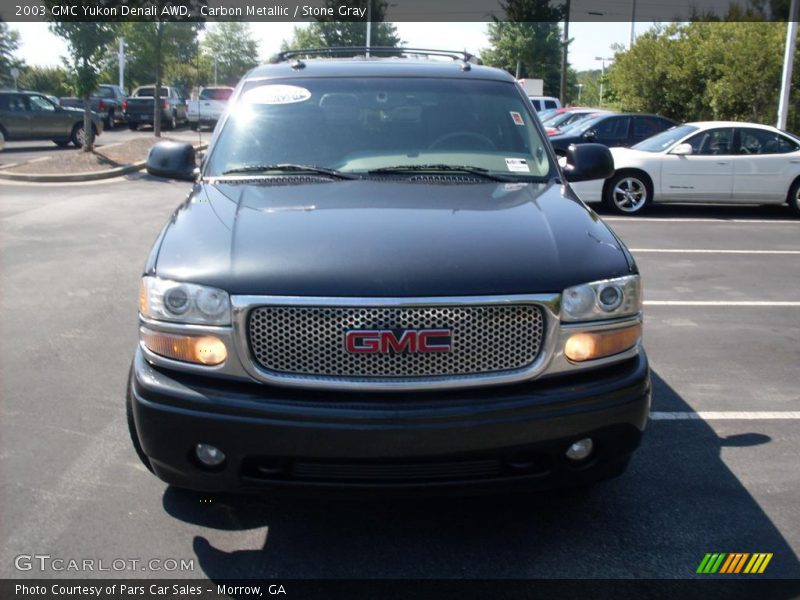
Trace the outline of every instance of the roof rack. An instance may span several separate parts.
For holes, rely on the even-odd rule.
[[[455,60],[459,60],[465,63],[482,64],[480,59],[465,50],[461,51],[455,51],[428,49],[401,47],[373,46],[354,46],[348,47],[311,48],[283,51],[273,56],[270,60],[272,64],[284,62],[290,59],[295,59],[301,63],[300,57],[329,56],[352,54],[415,55],[449,57]]]

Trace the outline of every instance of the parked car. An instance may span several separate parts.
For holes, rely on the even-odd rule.
[[[590,181],[576,186],[579,195],[586,202],[604,201],[614,211],[624,214],[638,214],[655,202],[692,202],[713,203],[788,204],[796,214],[800,214],[800,139],[770,126],[738,122],[696,122],[675,127],[636,145],[631,149],[611,148],[615,164],[615,175],[603,181]]]
[[[560,167],[526,96],[507,72],[470,63],[460,51],[451,63],[400,57],[317,60],[284,51],[269,65],[250,71],[233,96],[199,170],[190,144],[171,141],[153,145],[147,160],[150,175],[191,180],[192,191],[168,221],[149,255],[141,281],[139,337],[128,388],[128,415],[133,444],[144,464],[163,480],[182,488],[231,491],[336,487],[393,489],[481,487],[492,491],[594,481],[621,473],[637,446],[647,421],[651,388],[646,357],[641,344],[641,300],[637,265],[619,238],[576,198],[566,182],[612,174],[609,149],[592,143],[570,148],[566,170]]]
[[[72,142],[77,148],[84,144],[84,111],[60,106],[54,103],[43,94],[35,92],[9,90],[0,92],[0,135],[3,139],[3,143],[10,140],[15,141],[50,140],[63,147]],[[94,132],[97,137],[103,132],[103,122],[99,115],[92,113]]]
[[[628,114],[616,114],[612,113],[599,115],[593,118],[581,120],[579,124],[549,138],[557,154],[564,156],[570,144],[597,143],[610,147],[631,146],[667,129],[676,125],[675,121],[656,115],[632,113]]]
[[[577,107],[573,108],[562,108],[555,111],[546,118],[542,119],[545,130],[548,136],[558,135],[563,130],[575,123],[588,117],[598,116],[602,114],[611,114],[610,111],[594,108]]]
[[[232,87],[208,87],[201,90],[197,100],[187,100],[187,116],[191,129],[196,130],[203,126],[209,126],[213,128],[226,109],[228,101],[234,90]]]
[[[560,108],[562,106],[560,100],[556,98],[548,96],[529,96],[529,99],[534,108],[537,113],[545,110],[556,109]]]
[[[155,85],[138,87],[123,103],[124,116],[131,130],[136,130],[143,125],[153,125],[155,112]],[[161,102],[161,119],[162,127],[167,130],[175,129],[180,124],[187,122],[186,106],[185,101],[179,90],[172,87],[162,86],[160,90]]]
[[[109,84],[100,84],[94,94],[91,95],[90,99],[92,111],[102,116],[105,129],[111,129],[117,124],[124,122],[123,105],[126,95],[122,88],[118,86]],[[66,107],[83,109],[83,99],[75,97],[66,97],[61,99],[57,104]]]

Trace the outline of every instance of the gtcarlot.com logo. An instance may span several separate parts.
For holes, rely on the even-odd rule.
[[[773,557],[773,553],[707,553],[696,570],[697,574],[762,574]]]

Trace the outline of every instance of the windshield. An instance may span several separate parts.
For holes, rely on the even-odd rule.
[[[315,78],[307,79],[250,82],[242,91],[212,150],[205,176],[215,176],[253,166],[286,164],[307,165],[351,173],[365,173],[379,169],[440,166],[443,171],[450,167],[471,167],[511,177],[553,177],[556,167],[549,161],[545,143],[533,125],[533,120],[514,84],[494,81],[418,78]]]
[[[136,97],[153,97],[155,94],[155,87],[147,87],[145,88],[139,88],[136,92]],[[168,89],[162,87],[159,88],[161,97],[165,97],[168,93]]]
[[[661,133],[655,135],[633,146],[633,149],[649,152],[659,152],[665,150],[681,139],[698,129],[697,127],[689,125],[682,125],[673,127]]]

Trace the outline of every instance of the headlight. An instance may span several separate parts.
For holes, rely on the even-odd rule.
[[[183,323],[217,325],[227,325],[231,324],[229,295],[225,291],[215,288],[161,279],[155,277],[147,276],[142,278],[140,293],[140,312],[145,318]]]
[[[562,295],[562,321],[588,321],[615,318],[634,315],[640,312],[642,302],[640,280],[639,275],[631,275],[618,278],[599,281],[567,288]]]

